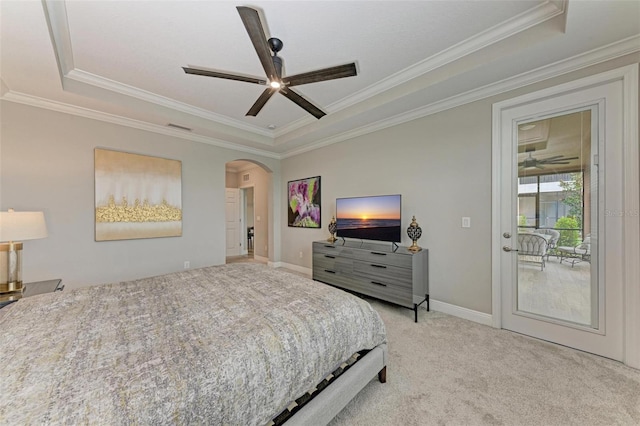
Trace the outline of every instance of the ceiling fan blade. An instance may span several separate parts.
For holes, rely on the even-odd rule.
[[[252,106],[245,116],[257,116],[257,115],[271,97],[276,91],[276,89],[270,87],[265,89],[260,96]]]
[[[317,82],[347,77],[356,76],[357,72],[355,62],[343,65],[331,67],[323,69],[295,75],[282,78],[282,81],[289,86],[293,86]]]
[[[565,157],[562,155],[556,155],[546,158],[542,159],[538,159],[538,161],[542,161],[546,162],[547,161],[551,161]]]
[[[319,119],[325,115],[325,113],[292,89],[285,87],[280,89],[280,93],[301,107],[314,116]]]
[[[272,59],[271,52],[267,42],[263,27],[257,10],[243,6],[236,6],[244,25],[268,78],[273,81],[278,80],[278,75]]]
[[[200,69],[196,68],[188,67],[182,67],[186,74],[190,74],[197,75],[220,78],[238,81],[253,83],[255,84],[266,85],[267,81],[256,77],[252,77],[226,73],[217,71]]]
[[[572,160],[579,159],[579,157],[568,157],[566,158],[562,157],[560,158],[555,159],[551,159],[543,160],[547,163],[554,163],[558,161],[568,161]]]

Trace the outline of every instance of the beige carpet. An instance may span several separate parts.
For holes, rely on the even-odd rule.
[[[506,331],[493,328],[440,313],[420,311],[419,323],[413,323],[413,311],[368,299],[380,313],[387,326],[390,353],[386,385],[374,380],[332,421],[331,425],[627,425],[640,425],[640,371],[629,368],[617,362]]]

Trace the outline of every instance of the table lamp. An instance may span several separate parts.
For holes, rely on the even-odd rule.
[[[0,247],[0,294],[18,291],[22,289],[22,251],[23,245],[22,241],[47,237],[47,231],[43,212],[15,212],[12,208],[5,212],[0,212]]]

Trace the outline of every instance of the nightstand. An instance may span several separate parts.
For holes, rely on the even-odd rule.
[[[53,280],[48,280],[23,284],[22,290],[20,291],[10,293],[0,294],[0,308],[10,304],[18,300],[23,297],[28,297],[40,294],[63,290],[64,286],[61,279],[51,279]]]

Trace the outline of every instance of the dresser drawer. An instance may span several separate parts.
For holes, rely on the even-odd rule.
[[[325,243],[321,242],[313,242],[313,253],[334,255],[339,256],[343,251],[344,247],[338,245],[334,245],[328,242]]]
[[[371,250],[359,250],[353,252],[354,258],[362,261],[371,263],[389,265],[406,268],[412,268],[412,256],[410,255],[393,253]]]
[[[353,260],[349,258],[340,257],[336,255],[332,254],[321,253],[313,252],[313,269],[331,270],[333,272],[344,272],[349,274],[353,273]]]
[[[411,292],[412,286],[412,271],[411,269],[371,262],[366,262],[358,260],[353,260],[353,272],[357,277],[367,279],[387,285],[397,286],[405,289],[404,291]]]
[[[411,292],[404,288],[397,286],[385,284],[375,280],[369,280],[362,278],[358,278],[360,288],[363,288],[362,293],[379,299],[388,301],[405,307],[412,308],[413,306],[413,298]]]
[[[313,279],[336,287],[361,293],[366,290],[366,286],[353,277],[353,275],[344,272],[334,271],[327,269],[313,268]]]
[[[357,253],[361,251],[360,249],[350,246],[346,246],[338,244],[332,244],[328,242],[325,243],[321,242],[313,242],[313,253],[325,254],[350,258],[356,258]]]
[[[413,303],[412,299],[411,292],[406,289],[391,285],[387,285],[374,280],[359,277],[342,272],[335,272],[328,270],[313,268],[313,279],[345,290],[385,300],[407,307],[411,308]]]

